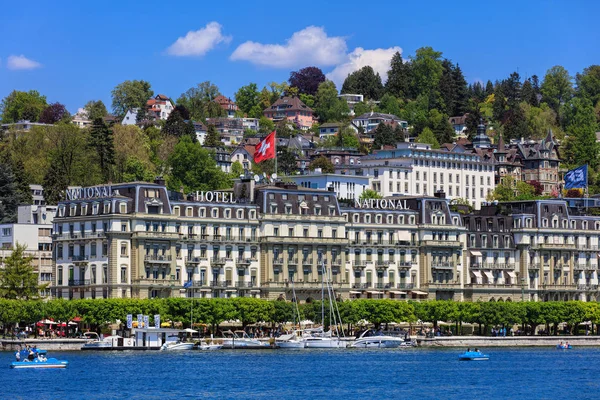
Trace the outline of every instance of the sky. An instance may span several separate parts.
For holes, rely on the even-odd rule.
[[[223,94],[232,98],[239,87],[255,81],[261,89],[266,83],[287,81],[291,72],[307,66],[317,65],[340,89],[346,74],[370,64],[385,80],[391,55],[398,50],[407,59],[420,47],[430,46],[460,66],[468,82],[503,79],[516,70],[523,78],[536,74],[541,78],[553,65],[563,65],[573,76],[589,65],[600,64],[600,31],[597,27],[597,17],[600,13],[600,2],[579,0],[569,1],[545,0],[513,1],[356,1],[352,0],[288,1],[152,1],[52,2],[32,0],[26,2],[10,1],[3,4],[0,28],[0,99],[14,90],[38,90],[51,102],[62,102],[73,114],[89,100],[102,100],[110,110],[112,88],[125,80],[142,79],[150,82],[154,91],[176,99],[189,88],[207,80],[217,85]]]

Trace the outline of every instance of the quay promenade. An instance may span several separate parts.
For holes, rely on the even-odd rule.
[[[501,337],[479,336],[447,336],[428,338],[421,336],[413,337],[419,347],[475,347],[479,348],[492,347],[523,347],[544,346],[542,347],[555,346],[561,342],[568,342],[574,346],[600,346],[600,336],[567,336],[562,335],[558,336],[513,336]]]

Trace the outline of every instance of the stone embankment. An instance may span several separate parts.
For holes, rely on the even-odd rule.
[[[463,347],[467,348],[502,347],[518,347],[535,346],[550,347],[555,346],[561,342],[569,342],[573,347],[582,346],[600,346],[600,336],[564,336],[521,336],[499,337],[471,336],[460,336],[442,337],[426,338],[422,336],[413,337],[419,347]]]
[[[16,351],[19,346],[23,347],[26,345],[33,346],[50,351],[63,351],[80,350],[84,343],[90,341],[86,339],[0,339],[0,351]]]

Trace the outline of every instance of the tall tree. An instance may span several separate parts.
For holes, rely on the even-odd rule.
[[[599,149],[595,133],[598,129],[598,126],[591,101],[585,98],[573,98],[565,107],[565,125],[568,136],[567,145],[565,150],[566,160],[570,165],[577,166],[587,164],[594,170],[598,167],[599,163],[598,157]]]
[[[195,131],[194,127],[185,121],[179,110],[174,109],[170,114],[165,123],[163,130],[163,134],[174,136],[179,138],[187,134],[194,142],[196,139]]]
[[[383,86],[380,75],[374,72],[373,68],[370,66],[366,66],[348,75],[343,84],[341,93],[346,94],[362,94],[368,99],[375,100],[379,100],[383,93]]]
[[[70,114],[64,105],[60,103],[56,102],[49,105],[42,111],[39,121],[40,123],[53,124],[69,118]]]
[[[388,72],[388,78],[385,87],[385,91],[395,97],[402,99],[408,98],[411,79],[411,71],[410,63],[403,61],[402,56],[400,52],[396,52],[392,57],[390,64],[390,69]]]
[[[115,151],[115,182],[130,181],[133,175],[139,179],[149,176],[152,177],[153,173],[153,167],[150,156],[150,138],[138,127],[134,125],[116,125],[112,128]]]
[[[259,118],[262,113],[262,107],[255,108],[259,105],[260,100],[258,88],[256,83],[250,83],[250,84],[240,87],[235,94],[235,100],[238,107],[241,111],[251,117],[255,118]],[[256,111],[260,111],[257,117],[256,115]]]
[[[22,300],[39,299],[40,291],[45,289],[49,284],[38,285],[38,274],[32,262],[34,257],[25,255],[26,245],[17,243],[11,254],[4,261],[4,268],[0,270],[0,295],[5,298],[10,299]]]
[[[204,147],[219,147],[223,145],[221,141],[219,133],[214,125],[210,124],[207,128],[207,133],[204,142]]]
[[[320,68],[311,66],[300,69],[299,71],[293,71],[290,73],[289,86],[298,88],[299,93],[312,95],[316,94],[320,84],[327,79]]]
[[[105,123],[103,119],[95,119],[90,132],[90,147],[95,149],[104,182],[108,182],[111,178],[111,169],[115,162],[115,156],[113,132]]]
[[[518,103],[516,106],[505,113],[504,124],[503,122],[504,130],[504,136],[506,140],[516,139],[521,138],[528,138],[532,135],[525,115],[522,109]]]
[[[215,98],[221,94],[218,87],[209,81],[205,81],[189,89],[177,99],[177,103],[185,106],[189,110],[190,116],[193,120],[204,122],[207,117],[209,117],[209,107],[211,115],[215,113],[214,104],[218,104],[214,102]]]
[[[437,51],[430,47],[418,48],[415,55],[412,59],[412,79],[411,86],[412,98],[416,98],[420,95],[426,96],[427,100],[428,109],[435,108],[440,102],[440,96],[438,86],[443,73],[442,57],[442,53]]]
[[[0,163],[0,223],[12,223],[17,221],[17,211],[20,201],[20,197],[17,191],[17,183],[11,165],[7,163]]]
[[[179,191],[182,186],[187,194],[188,193],[199,190],[210,190],[223,189],[229,186],[229,177],[216,164],[213,154],[196,142],[192,142],[188,136],[183,136],[179,141],[169,159],[169,163],[171,167],[171,174],[168,178],[168,186],[170,190]]]
[[[537,95],[533,86],[530,79],[527,79],[523,84],[521,94],[523,101],[527,102],[530,105],[536,107],[539,105]]]
[[[396,116],[400,116],[402,112],[402,105],[400,100],[388,92],[386,92],[381,98],[380,102],[378,106],[379,110],[384,113],[391,114]]]
[[[328,80],[320,84],[319,88],[316,95],[315,104],[315,111],[321,123],[328,122],[335,122],[340,121],[349,114],[349,110],[346,100],[338,98],[338,93],[335,84],[331,81]]]
[[[515,108],[521,101],[521,96],[522,86],[520,76],[517,72],[513,72],[507,79],[502,82],[503,87],[503,91],[509,108]]]
[[[93,121],[98,118],[103,118],[107,116],[108,112],[102,100],[90,100],[85,104],[84,109],[87,113],[89,120]]]
[[[583,70],[583,73],[576,73],[577,95],[588,99],[595,105],[600,102],[600,65],[591,65]]]
[[[145,107],[147,102],[154,94],[154,93],[149,82],[142,80],[127,80],[116,86],[112,91],[112,108],[115,115],[122,117],[131,109]]]
[[[42,184],[44,191],[44,198],[47,204],[51,204],[55,205],[64,198],[64,194],[69,184],[67,177],[58,158],[53,158],[49,167],[44,177]]]
[[[320,168],[322,173],[333,173],[335,172],[335,168],[333,164],[330,160],[323,156],[321,156],[316,159],[310,163],[309,170],[313,171],[318,168]]]
[[[46,96],[42,96],[37,90],[31,90],[27,92],[13,90],[8,96],[4,98],[0,104],[0,112],[2,123],[14,123],[21,120],[38,121],[42,112],[47,106]]]
[[[443,71],[439,81],[438,89],[442,100],[438,106],[439,106],[442,111],[450,115],[457,115],[455,112],[457,97],[457,85],[454,79],[454,72],[453,74],[454,66],[449,60],[445,59],[442,62]]]
[[[425,128],[418,136],[416,140],[418,142],[416,143],[421,143],[430,144],[432,149],[439,149],[440,145],[431,129],[427,128]]]
[[[25,167],[23,163],[20,159],[13,160],[12,159],[10,163],[12,167],[12,171],[14,175],[15,179],[16,187],[16,193],[19,200],[19,204],[32,204],[33,200],[30,187],[30,182],[26,172]]]
[[[297,155],[291,151],[287,148],[279,146],[277,150],[277,159],[278,171],[282,172],[286,175],[290,175],[297,171],[298,167],[297,164]]]
[[[438,142],[442,144],[445,143],[452,143],[454,136],[455,132],[450,123],[449,118],[447,114],[442,113],[436,109],[430,110],[429,119],[429,123],[430,127]]]
[[[395,134],[393,127],[389,125],[382,122],[375,128],[374,135],[373,149],[379,149],[386,145],[395,146],[397,142]]]
[[[453,69],[452,74],[456,91],[455,96],[454,109],[452,113],[447,113],[450,115],[463,115],[466,111],[468,107],[468,101],[469,99],[466,80],[460,67],[457,63]]]
[[[494,93],[494,86],[493,84],[489,79],[486,83],[485,89],[485,93],[486,97],[489,96]]]
[[[559,117],[559,113],[561,105],[569,101],[572,96],[574,91],[571,77],[565,68],[557,65],[551,68],[547,71],[541,86],[542,101],[547,103]]]

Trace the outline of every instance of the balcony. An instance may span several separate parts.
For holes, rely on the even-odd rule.
[[[432,263],[431,266],[432,269],[436,269],[449,270],[454,268],[455,266],[455,264],[451,262],[440,262],[436,263]]]
[[[236,261],[235,260],[237,266],[241,266],[241,267],[245,266],[249,266],[252,261],[251,259],[247,258],[237,258]]]
[[[335,258],[337,259],[332,260],[331,265],[333,267],[341,267],[342,263],[342,260],[339,258]]]
[[[408,261],[401,261],[397,263],[398,268],[401,269],[410,269],[412,265],[412,262]]]
[[[389,268],[390,262],[388,261],[376,261],[375,266],[377,270],[384,270]]]
[[[311,266],[313,265],[313,258],[304,258],[302,261],[302,265]]]
[[[210,282],[210,286],[214,288],[220,288],[231,287],[232,285],[232,281],[228,280],[224,280],[226,281],[212,281]]]
[[[446,248],[451,247],[458,248],[462,248],[462,242],[458,241],[446,240],[424,240],[420,242],[420,245],[424,247],[441,247]]]
[[[573,268],[575,269],[573,270],[583,270],[590,271],[597,270],[599,265],[590,263],[586,263],[584,264],[575,264]]]
[[[353,285],[352,283],[352,288],[357,289],[365,289],[369,288],[368,284],[364,283],[354,283]]]
[[[194,266],[199,264],[200,263],[202,259],[199,257],[190,257],[185,259],[185,264],[188,265]]]
[[[581,284],[577,285],[577,290],[584,291],[597,291],[598,289],[598,285],[596,284]]]
[[[398,289],[412,289],[414,288],[414,284],[412,283],[398,283],[397,286]]]
[[[90,280],[74,280],[74,279],[68,281],[68,286],[85,286],[90,285]]]
[[[133,238],[139,238],[141,239],[148,238],[173,239],[179,239],[181,235],[179,233],[175,232],[150,231],[134,231],[133,234]]]
[[[366,261],[356,261],[352,262],[353,269],[365,269],[366,267]]]
[[[577,250],[578,248],[577,244],[573,243],[539,243],[537,244],[532,244],[530,247],[533,249],[549,249],[547,250],[555,249],[559,249],[566,250],[570,249],[573,250]]]
[[[165,279],[141,278],[139,279],[133,280],[133,284],[139,286],[150,287],[169,288],[182,287],[181,282],[173,278]]]
[[[458,283],[452,283],[438,282],[434,282],[428,284],[429,289],[438,289],[442,290],[453,289],[460,289],[461,287],[462,286]]]
[[[71,259],[72,262],[77,265],[86,265],[89,261],[89,257],[87,256],[73,256]]]
[[[283,265],[284,261],[283,262],[283,258],[274,258],[273,261],[273,265]]]
[[[226,258],[214,258],[210,259],[211,266],[215,266],[218,267],[223,266],[226,262]]]
[[[515,264],[513,263],[485,263],[483,264],[478,264],[478,267],[471,266],[471,269],[490,269],[509,270],[514,270],[515,268]]]
[[[578,289],[576,284],[543,284],[539,286],[541,290],[550,291],[567,291],[574,290]]]
[[[144,261],[148,263],[159,264],[169,264],[172,260],[172,259],[171,255],[146,254],[144,257]]]
[[[287,261],[288,266],[297,265],[298,265],[298,259],[296,258],[288,258]]]
[[[541,268],[541,264],[537,263],[531,263],[533,264],[529,264],[528,267],[529,270],[540,270]]]

